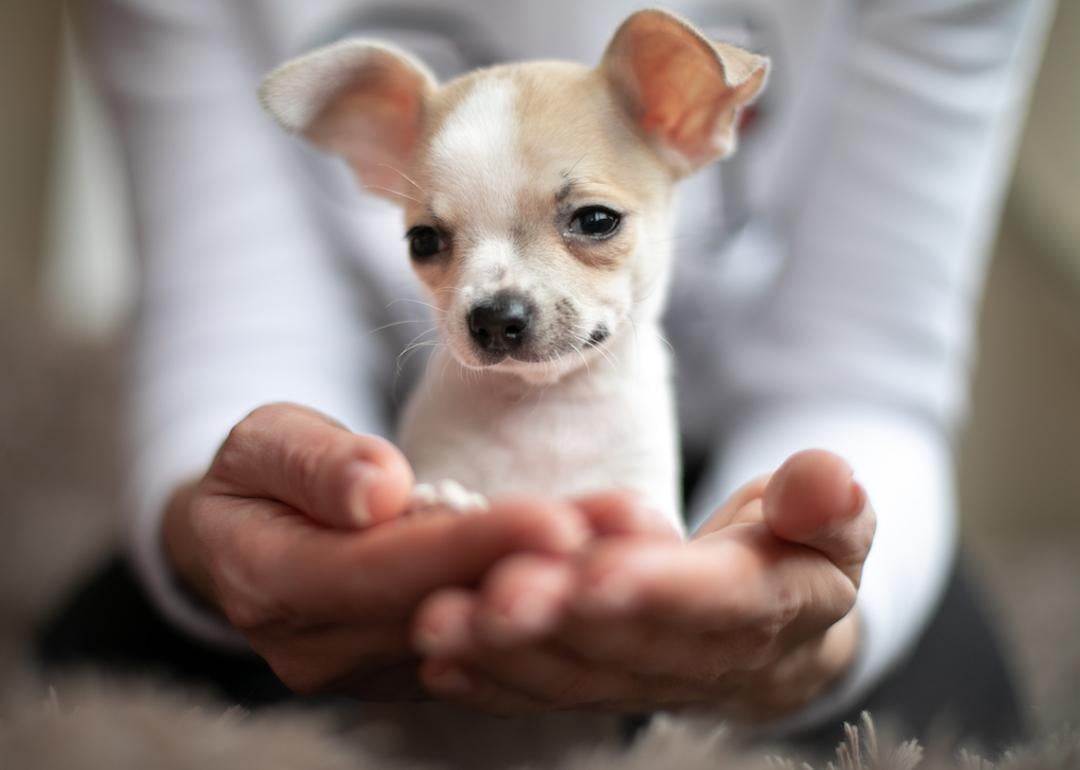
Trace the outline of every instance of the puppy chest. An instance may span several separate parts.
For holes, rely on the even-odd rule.
[[[478,404],[437,413],[425,408],[410,413],[402,427],[402,444],[420,482],[454,479],[468,488],[488,496],[525,493],[561,496],[617,487],[639,489],[644,492],[667,491],[673,472],[673,426],[667,415],[644,415],[638,410],[610,404],[553,404],[542,401],[494,410]]]

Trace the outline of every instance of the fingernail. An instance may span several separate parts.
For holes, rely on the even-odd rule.
[[[359,526],[366,526],[372,523],[373,519],[372,515],[374,494],[382,475],[381,469],[371,463],[356,461],[349,465],[346,472],[350,478],[349,511],[355,523]]]

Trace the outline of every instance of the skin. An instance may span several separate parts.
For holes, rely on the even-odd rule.
[[[852,607],[875,527],[873,510],[842,459],[821,450],[794,455],[773,475],[748,484],[727,501],[689,543],[654,537],[623,537],[597,542],[569,560],[522,554],[501,561],[477,590],[444,589],[428,599],[418,612],[413,639],[428,657],[422,671],[424,684],[442,698],[502,714],[570,708],[628,711],[704,706],[745,722],[777,718],[805,704],[848,669],[857,648],[859,629]]]
[[[412,473],[398,449],[382,439],[352,433],[318,413],[291,404],[258,408],[233,429],[204,477],[178,489],[169,502],[163,533],[166,554],[185,583],[233,624],[290,688],[300,693],[343,692],[368,700],[446,699],[492,712],[517,713],[558,709],[631,710],[706,704],[744,721],[774,718],[806,703],[847,669],[858,646],[858,625],[851,609],[874,528],[873,510],[842,459],[818,450],[795,455],[770,478],[751,482],[723,505],[690,543],[681,543],[665,522],[624,493],[613,492],[567,501],[517,498],[493,501],[490,513],[400,518],[412,483]]]

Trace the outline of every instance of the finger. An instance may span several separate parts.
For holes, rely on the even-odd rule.
[[[370,627],[353,625],[324,627],[308,630],[276,629],[272,632],[251,634],[248,640],[252,650],[265,660],[280,680],[293,691],[303,695],[340,690],[346,680],[358,695],[367,684],[370,695],[375,683],[386,670],[397,667],[410,657],[406,629],[402,626],[375,625]]]
[[[708,549],[696,546],[643,543],[609,543],[594,547],[583,557],[568,609],[579,616],[596,620],[606,618],[633,617],[643,622],[677,624],[712,631],[730,630],[751,622],[759,615],[766,600],[761,581],[750,580],[762,569],[767,556],[728,536]]]
[[[448,658],[464,653],[472,643],[472,627],[477,601],[476,594],[472,591],[460,588],[447,588],[436,591],[423,600],[416,612],[412,625],[412,644],[419,654],[430,657]]]
[[[302,520],[287,517],[271,522],[273,528],[260,527],[251,582],[292,612],[302,616],[346,622],[349,618],[408,620],[420,600],[438,588],[474,585],[497,560],[512,553],[532,552],[556,555],[572,553],[586,541],[586,528],[578,511],[564,504],[532,500],[495,500],[488,511],[461,516],[447,514],[403,519],[356,535],[344,536],[338,532],[302,525]]]
[[[548,710],[573,707],[603,708],[606,704],[619,703],[641,696],[644,688],[628,674],[585,663],[545,646],[528,645],[510,650],[482,650],[455,662],[461,675],[474,685],[486,683],[505,693],[512,693],[531,703],[539,704]],[[470,705],[484,706],[476,702],[478,697],[488,697],[482,688],[457,695]],[[656,691],[655,696],[660,701],[661,693]]]
[[[477,710],[506,716],[530,714],[549,711],[550,706],[492,682],[479,672],[469,671],[461,664],[443,660],[424,660],[420,667],[420,679],[424,687],[435,697]]]
[[[694,538],[703,536],[732,524],[760,520],[761,516],[760,502],[765,490],[769,475],[759,477],[744,485],[734,492],[721,506],[694,534]]]
[[[639,535],[654,536],[671,540],[680,540],[681,536],[673,524],[663,513],[644,504],[639,495],[626,490],[616,490],[593,493],[575,498],[571,501],[583,514],[595,533],[602,536],[623,535]]]
[[[809,546],[826,555],[857,586],[861,576],[862,566],[869,552],[876,526],[874,512],[865,492],[853,478],[853,473],[849,465],[837,455],[821,450],[808,450],[792,456],[773,475],[766,488],[763,499],[763,509],[766,523],[773,534],[784,540]]]
[[[634,616],[644,622],[673,625],[701,632],[729,632],[753,625],[775,625],[779,619],[803,612],[833,614],[846,612],[854,594],[850,585],[838,589],[837,582],[847,582],[832,563],[814,549],[776,539],[762,523],[736,525],[684,547],[636,543],[612,543],[593,548],[582,558],[576,583],[572,589],[568,610],[581,616],[599,619]]]
[[[553,642],[576,657],[606,669],[625,672],[633,676],[646,692],[666,695],[668,704],[688,704],[704,698],[712,704],[738,690],[747,675],[781,657],[788,646],[783,639],[762,639],[765,635],[753,626],[716,632],[685,624],[663,624],[643,621],[639,618],[610,618],[600,622],[572,616],[556,630]]]
[[[778,540],[760,523],[735,525],[682,548],[665,548],[635,544],[614,544],[592,550],[584,561],[567,612],[582,622],[600,623],[628,619],[668,632],[694,636],[719,635],[719,653],[733,660],[762,660],[788,649],[792,644],[820,632],[849,612],[855,601],[855,586],[833,563],[815,549]]]
[[[646,621],[633,614],[604,618],[584,617],[570,613],[553,633],[553,640],[576,656],[599,666],[632,672],[635,676],[664,681],[672,680],[675,675],[685,675],[691,666],[696,672],[698,662],[716,668],[714,650],[709,650],[706,656],[699,648],[701,641],[706,635],[682,625],[660,624]],[[690,673],[689,678],[705,680]]]
[[[551,631],[559,621],[573,585],[573,572],[566,560],[558,560],[533,554],[522,554],[508,557],[499,562],[486,577],[471,621],[472,635],[478,644],[497,648],[518,644],[541,637]]]
[[[269,498],[283,502],[324,525],[340,528],[362,527],[397,516],[405,507],[413,482],[411,467],[399,450],[386,440],[373,436],[355,434],[329,418],[312,410],[289,404],[274,404],[256,409],[232,430],[215,457],[208,478],[217,485],[211,490],[237,496]]]

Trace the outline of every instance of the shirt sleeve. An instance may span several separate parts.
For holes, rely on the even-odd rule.
[[[124,149],[140,259],[138,316],[133,331],[129,404],[130,545],[137,571],[160,609],[182,629],[211,644],[239,646],[239,636],[221,619],[191,601],[178,586],[162,551],[161,524],[166,500],[179,483],[203,473],[230,427],[256,406],[272,401],[294,401],[319,409],[355,429],[380,431],[383,426],[371,371],[374,353],[348,280],[305,201],[299,153],[259,107],[254,90],[274,56],[260,39],[257,14],[239,12],[237,4],[190,0],[180,3],[145,0],[99,0],[79,5],[77,20],[100,78]]]
[[[798,194],[780,232],[785,264],[773,288],[738,331],[723,368],[732,403],[724,439],[695,507],[702,514],[747,480],[775,469],[791,452],[810,447],[828,448],[847,458],[873,502],[879,523],[857,602],[864,634],[858,659],[843,683],[776,729],[783,731],[819,723],[852,705],[909,652],[941,596],[953,558],[956,539],[952,434],[966,401],[975,320],[986,261],[1029,92],[1052,9],[1050,1],[992,0],[881,1],[854,4],[844,51],[838,52],[831,93],[823,93],[821,126],[807,128],[815,145],[806,147]]]

